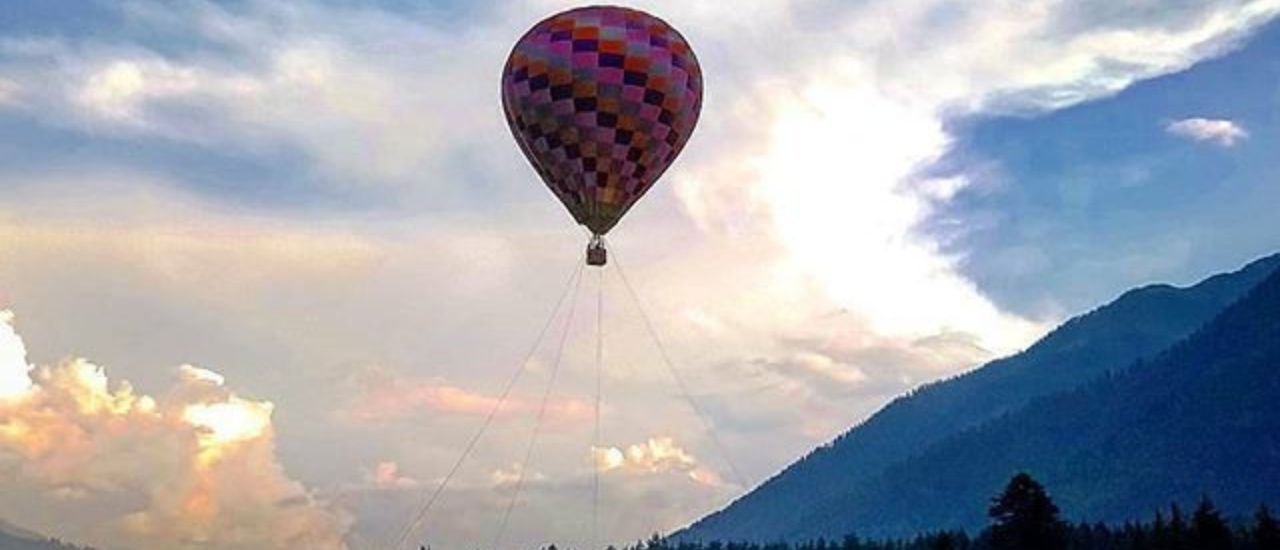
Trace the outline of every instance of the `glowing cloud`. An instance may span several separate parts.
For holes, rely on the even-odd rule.
[[[716,473],[700,465],[694,456],[676,444],[672,437],[652,437],[643,442],[630,445],[625,448],[611,447],[593,448],[593,454],[597,472],[619,472],[633,474],[653,474],[671,472],[683,473],[690,479],[700,484],[716,486],[721,484],[721,480]]]
[[[383,369],[371,368],[360,375],[360,395],[345,411],[346,417],[367,422],[401,418],[425,411],[466,415],[487,415],[498,402],[498,397],[474,392],[433,380],[419,380],[400,377]],[[592,417],[592,405],[577,399],[558,399],[548,403],[547,418],[553,421],[568,422],[582,421]],[[500,412],[504,416],[535,414],[539,405],[538,401],[514,396],[507,399]]]
[[[219,403],[189,405],[182,412],[183,420],[198,429],[198,442],[201,448],[201,460],[206,464],[220,458],[227,447],[240,442],[252,441],[261,438],[270,427],[270,418],[273,407],[270,403],[255,402],[232,396],[226,401]]]
[[[32,526],[50,534],[85,533],[86,542],[103,546],[161,550],[258,548],[263,549],[309,548],[335,550],[344,548],[348,521],[343,513],[313,497],[303,486],[286,477],[275,457],[271,403],[242,398],[223,387],[223,377],[211,371],[188,366],[180,367],[178,384],[160,399],[138,394],[126,381],[112,385],[104,369],[82,359],[71,359],[57,365],[35,367],[25,385],[11,383],[28,374],[23,343],[13,329],[11,314],[0,317],[0,380],[5,380],[10,399],[0,399],[0,458],[16,461],[17,478],[0,481],[40,489],[33,497],[51,507],[87,507],[106,517],[80,527],[59,516],[59,521]],[[12,517],[16,510],[4,509],[0,513]]]
[[[24,344],[12,327],[13,314],[7,310],[0,310],[0,400],[16,398],[26,393],[31,388],[31,381],[29,375],[32,368],[27,362],[26,351]]]

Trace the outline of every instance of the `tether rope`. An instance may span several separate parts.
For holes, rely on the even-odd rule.
[[[593,486],[592,545],[589,550],[599,550],[599,518],[600,496],[600,469],[596,457],[601,448],[601,424],[602,380],[604,340],[603,330],[604,294],[604,268],[597,270],[596,329],[595,382],[594,433],[591,458],[591,466],[593,473]]]
[[[425,520],[430,512],[462,465],[468,458],[478,442],[491,425],[517,383],[536,354],[571,290],[576,292],[584,266],[580,257],[570,278],[546,321],[543,325],[535,341],[502,391],[498,400],[490,410],[478,431],[472,437],[445,477],[404,527],[400,531],[389,548],[399,550]]]
[[[626,275],[625,270],[615,250],[611,259],[641,318],[648,333],[681,394],[695,414],[703,424],[704,430],[731,471],[737,484],[744,489],[748,488],[745,479],[718,436],[713,424],[708,416],[689,392],[686,384],[671,360],[666,348],[656,331],[639,297]]]
[[[518,465],[516,484],[490,548],[497,550],[504,539],[514,509],[524,488],[527,472],[543,426],[551,395],[562,364],[564,352],[576,312],[576,306],[585,266],[580,257],[578,264],[531,348],[504,388],[499,398],[450,470],[395,540],[391,550],[401,550],[406,542],[426,520],[431,510],[493,422],[538,351],[568,298],[569,307],[548,380],[542,396],[533,430],[522,460]],[[612,251],[611,262],[625,288],[678,391],[702,424],[704,431],[729,469],[735,483],[746,490],[746,479],[720,438],[710,417],[689,391],[688,386],[672,360],[637,292],[630,282],[616,252]],[[602,268],[598,273],[596,308],[595,387],[593,450],[592,462],[593,478],[592,550],[598,550],[599,541],[600,471],[594,461],[601,444],[601,419],[604,333],[603,324],[605,275]]]
[[[542,397],[533,431],[522,461],[518,465],[516,485],[511,498],[505,510],[500,524],[490,548],[494,550],[498,550],[506,531],[511,516],[523,488],[531,458],[542,428],[550,396],[553,390],[559,372],[566,343],[571,330],[576,310],[576,301],[581,281],[581,266],[573,288],[573,297],[570,301],[569,310],[549,377]]]

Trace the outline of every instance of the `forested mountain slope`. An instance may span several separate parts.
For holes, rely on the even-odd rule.
[[[806,456],[725,509],[708,516],[675,536],[687,540],[739,540],[772,541],[795,533],[812,531],[817,504],[855,498],[891,467],[945,439],[981,425],[1044,396],[1076,388],[1108,372],[1154,354],[1183,339],[1254,287],[1280,266],[1280,254],[1259,260],[1236,272],[1214,276],[1186,289],[1157,284],[1129,291],[1106,306],[1068,321],[1021,354],[995,361],[959,377],[928,385],[890,403],[868,420]]]
[[[976,528],[985,522],[982,496],[991,494],[1015,471],[1028,471],[1054,489],[1054,497],[1067,515],[1077,520],[1115,522],[1149,516],[1150,511],[1174,501],[1193,502],[1202,494],[1211,494],[1228,515],[1247,516],[1261,504],[1280,505],[1280,273],[1276,273],[1192,336],[1165,351],[1122,372],[1106,375],[1080,388],[1036,400],[1027,407],[932,446],[927,452],[892,466],[858,491],[808,506],[809,514],[785,536],[799,538],[855,532],[872,536],[902,536],[939,528]]]

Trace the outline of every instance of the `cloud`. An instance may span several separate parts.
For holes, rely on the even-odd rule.
[[[1164,129],[1170,134],[1200,142],[1209,142],[1224,147],[1231,147],[1248,138],[1249,134],[1244,128],[1234,121],[1223,119],[1213,119],[1195,117],[1169,122]]]
[[[423,414],[452,414],[470,416],[487,416],[499,403],[499,397],[470,391],[435,380],[406,379],[384,369],[370,368],[361,372],[357,383],[361,388],[354,401],[343,411],[343,416],[361,422],[382,422]],[[547,403],[546,422],[581,424],[592,418],[592,405],[581,400],[569,398],[553,399]],[[500,418],[535,415],[540,407],[540,400],[517,395],[508,397],[498,412]]]
[[[827,2],[754,3],[742,8],[691,7],[658,1],[644,5],[680,23],[703,49],[706,68],[724,83],[710,88],[706,117],[719,123],[700,132],[693,154],[671,173],[678,202],[704,233],[719,228],[750,234],[765,253],[763,269],[798,269],[824,286],[825,298],[860,314],[873,331],[918,337],[955,329],[971,332],[993,353],[1011,352],[1042,332],[1047,324],[1007,314],[958,272],[959,259],[945,255],[938,237],[919,230],[968,179],[949,178],[943,194],[920,172],[952,147],[945,123],[957,113],[1055,109],[1115,92],[1137,80],[1183,68],[1199,59],[1225,51],[1277,10],[1275,2],[1209,5],[1173,11],[1135,26],[1088,20],[1069,4],[987,4],[953,8],[924,0],[906,4],[867,3],[844,7]],[[505,42],[527,23],[529,7],[507,9],[467,22],[466,33],[427,27],[391,13],[302,3],[285,9],[261,1],[231,9],[202,4],[184,9],[131,5],[125,14],[141,23],[189,27],[198,45],[190,51],[167,54],[135,44],[116,48],[86,48],[64,43],[50,54],[60,69],[43,73],[51,98],[72,97],[74,123],[144,132],[262,153],[271,143],[305,151],[319,173],[330,179],[403,184],[421,173],[443,173],[414,187],[438,201],[464,187],[447,184],[482,171],[528,177],[519,164],[484,162],[484,170],[450,164],[457,158],[495,158],[494,135],[506,136],[491,100],[458,83],[492,81],[488,67],[501,65]],[[806,35],[806,41],[754,40],[765,35]],[[536,13],[563,7],[563,2],[542,2]],[[1126,9],[1106,15],[1133,23]],[[47,67],[46,59],[31,59],[33,67]],[[390,55],[412,50],[421,56]]]
[[[156,138],[268,160],[297,154],[309,167],[309,183],[347,188],[395,187],[400,198],[424,192],[422,175],[445,169],[453,163],[451,156],[488,141],[484,136],[506,131],[498,117],[476,117],[486,99],[462,83],[491,78],[489,66],[472,62],[472,56],[482,53],[497,58],[505,53],[501,40],[478,36],[462,45],[450,32],[375,9],[353,9],[299,2],[287,6],[271,2],[252,2],[231,8],[201,2],[170,6],[130,3],[119,8],[122,18],[140,26],[184,34],[194,48],[169,51],[129,40],[109,44],[67,38],[16,39],[0,44],[0,62],[28,86],[29,108],[38,109],[44,121],[101,135],[129,138]],[[430,199],[465,195],[463,191],[442,183],[430,186]]]
[[[416,479],[402,475],[398,464],[393,461],[383,461],[378,463],[371,469],[365,472],[365,481],[369,487],[381,490],[408,490],[420,487],[420,482]]]
[[[840,392],[849,390],[865,384],[869,380],[869,376],[857,366],[842,362],[828,355],[807,349],[803,349],[780,361],[758,361],[760,366],[786,379],[810,381],[811,385],[816,389]]]
[[[0,78],[0,107],[8,105],[17,105],[19,100],[19,96],[21,92],[21,88],[16,82],[4,78]]]
[[[699,464],[698,460],[687,451],[676,444],[672,437],[651,437],[643,442],[629,445],[624,448],[612,447],[593,448],[593,455],[597,472],[615,472],[633,475],[647,475],[674,472],[679,473],[700,484],[719,487],[722,483],[720,476],[715,472]]]
[[[89,74],[86,81],[74,96],[74,100],[90,114],[112,121],[144,128],[151,126],[151,122],[144,117],[143,109],[146,103],[185,95],[208,87],[211,83],[195,69],[174,67],[161,60],[117,60]]]
[[[941,252],[949,236],[926,233],[920,228],[944,212],[948,197],[973,184],[968,174],[940,182],[929,177],[927,168],[953,147],[946,123],[968,113],[1049,111],[1115,93],[1138,80],[1183,69],[1198,60],[1231,49],[1243,35],[1276,13],[1277,2],[1206,4],[1193,12],[1151,19],[1139,26],[1111,26],[1107,20],[1063,24],[1067,15],[1078,17],[1069,3],[981,3],[959,7],[924,1],[905,4],[863,3],[837,8],[833,3],[795,3],[796,10],[769,28],[772,34],[807,31],[804,42],[823,50],[776,53],[754,46],[779,42],[740,36],[735,54],[771,69],[774,62],[797,68],[785,79],[763,79],[707,113],[720,121],[714,145],[728,148],[677,173],[672,180],[687,211],[704,230],[720,230],[728,238],[742,238],[743,222],[766,226],[751,238],[781,246],[779,261],[804,270],[824,286],[830,300],[864,318],[872,330],[892,336],[916,336],[958,330],[975,334],[981,346],[997,354],[1016,350],[1042,332],[1045,325],[1004,312],[957,270],[962,258]],[[706,74],[724,73],[727,67],[709,67]],[[709,65],[728,61],[712,58]]]
[[[285,475],[275,456],[271,403],[243,398],[227,389],[220,374],[190,366],[179,368],[177,384],[159,398],[137,393],[128,382],[111,383],[104,369],[83,359],[70,359],[58,364],[35,367],[29,388],[0,399],[0,469],[6,470],[6,493],[13,495],[15,486],[35,489],[21,492],[22,503],[0,497],[5,512],[67,506],[95,509],[99,521],[78,527],[70,514],[28,519],[43,532],[64,537],[82,532],[86,542],[105,546],[144,549],[228,549],[345,548],[344,535],[348,527],[344,514],[312,496],[305,488]],[[28,374],[23,343],[12,330],[11,316],[6,312],[0,327],[0,380]]]
[[[8,399],[17,399],[22,397],[32,388],[32,382],[29,374],[33,367],[27,363],[27,353],[24,343],[13,328],[13,313],[7,310],[0,310],[0,401]]]
[[[504,491],[514,490],[518,483],[523,482],[526,488],[532,485],[546,483],[549,478],[545,473],[528,469],[525,465],[514,463],[507,467],[493,470],[490,474],[490,482],[492,487]]]

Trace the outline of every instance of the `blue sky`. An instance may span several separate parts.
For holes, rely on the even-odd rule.
[[[0,6],[0,311],[0,518],[75,541],[139,549],[280,547],[363,548],[388,536],[448,468],[530,342],[580,256],[584,237],[524,163],[500,115],[496,76],[513,41],[532,23],[571,4],[560,1],[461,2],[186,1],[174,2],[12,2]],[[603,476],[605,537],[619,542],[677,528],[725,503],[903,392],[1023,348],[1054,325],[1140,284],[1163,281],[1185,284],[1280,249],[1276,164],[1280,31],[1276,1],[1007,2],[767,0],[722,5],[655,0],[636,3],[673,23],[693,43],[708,79],[703,119],[681,160],[611,234],[611,244],[745,480],[738,480],[673,387],[615,273],[585,279],[547,431],[531,465],[518,466],[552,354],[545,348],[443,503],[429,538],[435,548],[471,548],[504,509],[520,467],[530,481],[507,540],[582,543],[591,476]],[[591,450],[591,303],[598,291],[608,303],[603,449]]]
[[[988,293],[1014,309],[1034,314],[1038,308],[1052,307],[1079,313],[1128,287],[1152,280],[1188,284],[1210,273],[1236,266],[1279,249],[1273,206],[1280,201],[1276,172],[1277,108],[1280,103],[1280,28],[1272,23],[1238,51],[1178,73],[1138,83],[1115,96],[1040,116],[981,117],[956,122],[961,142],[953,161],[962,166],[994,163],[989,184],[965,193],[949,206],[946,218],[964,228],[979,227],[955,243],[956,250],[971,256],[964,269]],[[1244,128],[1249,137],[1229,147],[1182,138],[1165,130],[1170,122],[1198,116],[1230,120]]]

